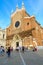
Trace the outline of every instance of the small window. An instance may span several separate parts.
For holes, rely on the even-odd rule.
[[[4,40],[4,36],[5,36],[3,33],[3,38]]]
[[[29,25],[29,22],[26,24]]]

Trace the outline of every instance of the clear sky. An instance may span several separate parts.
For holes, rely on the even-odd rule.
[[[11,19],[10,18],[12,10],[15,11],[16,10],[16,6],[18,3],[18,7],[21,8],[22,6],[22,1],[24,2],[24,5],[26,10],[28,14],[33,15],[35,16],[37,21],[41,24],[42,27],[43,25],[43,0],[6,0],[0,0],[0,26],[3,30],[4,29],[10,25]]]

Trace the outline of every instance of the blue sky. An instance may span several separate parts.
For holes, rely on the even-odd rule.
[[[11,20],[10,15],[11,17],[11,13],[12,9],[14,12],[16,10],[16,6],[18,3],[18,7],[21,8],[22,6],[22,2],[24,2],[24,5],[26,10],[28,14],[33,15],[35,16],[37,21],[41,24],[42,27],[43,25],[43,0],[0,0],[0,26],[3,30],[4,29],[10,25]]]

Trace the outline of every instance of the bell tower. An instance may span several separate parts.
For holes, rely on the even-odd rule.
[[[16,6],[16,10],[20,9],[18,7],[18,3]]]
[[[25,9],[24,4],[24,2],[22,2],[22,9]]]

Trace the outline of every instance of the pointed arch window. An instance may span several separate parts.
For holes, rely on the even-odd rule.
[[[3,34],[3,40],[5,35],[6,34]]]

